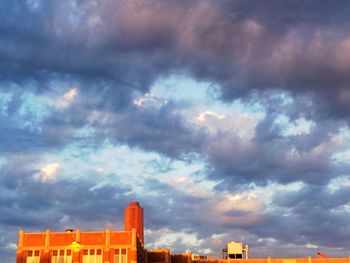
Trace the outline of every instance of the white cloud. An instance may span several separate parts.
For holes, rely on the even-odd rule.
[[[311,243],[307,243],[306,246],[308,248],[314,249],[318,249],[320,247],[316,245]]]
[[[50,181],[54,180],[57,174],[57,170],[59,169],[60,165],[59,163],[55,162],[56,163],[51,163],[42,168],[41,167],[40,174],[40,180],[44,182]]]
[[[195,121],[197,125],[207,128],[210,133],[214,135],[219,133],[223,133],[234,134],[238,137],[246,139],[252,139],[255,135],[255,128],[259,121],[259,119],[255,116],[243,113],[244,114],[230,115],[221,115],[217,113],[210,111],[204,111],[196,116],[196,120]]]
[[[67,223],[71,222],[71,219],[69,215],[65,214],[63,216],[59,221],[61,223],[67,224]]]
[[[185,176],[181,176],[179,177],[174,179],[170,181],[171,185],[176,186],[187,186],[189,183],[189,178]]]
[[[6,245],[6,249],[13,250],[17,250],[17,244],[12,242],[11,242]]]
[[[102,173],[104,171],[103,168],[99,167],[95,169],[97,170],[96,171],[100,173]]]
[[[244,192],[240,193],[227,193],[223,195],[212,200],[212,204],[210,205],[212,212],[212,214],[217,215],[216,219],[220,220],[224,223],[239,225],[247,225],[255,223],[259,218],[263,208],[263,200],[257,196],[254,192]]]
[[[62,97],[58,99],[57,105],[61,108],[65,108],[69,106],[76,98],[78,94],[78,92],[76,88],[70,88],[69,90],[64,93]]]
[[[281,126],[282,130],[281,133],[283,136],[287,136],[300,135],[309,134],[311,130],[314,126],[316,124],[312,121],[304,119],[306,118],[301,118],[297,119],[294,121],[290,121],[288,117],[284,115],[280,115],[276,118],[275,125]]]
[[[153,107],[157,108],[162,106],[168,103],[168,100],[162,99],[155,96],[151,93],[147,93],[133,100],[133,104],[136,106],[146,108]]]
[[[257,241],[258,243],[271,244],[271,243],[274,244],[278,242],[275,238],[269,237],[265,238],[258,238]]]
[[[340,133],[338,134],[331,134],[328,141],[323,142],[315,147],[311,150],[311,154],[313,154],[315,156],[325,155],[335,153],[342,148],[344,148],[346,141],[350,138],[347,138],[343,135]]]
[[[350,188],[350,176],[348,175],[346,176],[341,176],[333,179],[329,182],[328,186],[327,186],[331,193],[333,193],[338,190],[344,188]]]
[[[205,243],[204,239],[198,239],[198,234],[194,232],[190,232],[186,230],[184,230],[177,232],[172,230],[168,228],[163,228],[155,230],[146,229],[145,232],[146,239],[153,240],[146,246],[155,248],[160,247],[173,247],[173,245],[179,243],[186,246],[194,247],[198,247]]]
[[[6,159],[1,157],[0,158],[0,170],[1,168],[1,167],[5,165],[6,163]]]
[[[216,119],[225,119],[225,116],[224,115],[220,115],[214,112],[210,111],[206,111],[202,113],[197,117],[197,121],[202,122],[204,122],[213,118]]]

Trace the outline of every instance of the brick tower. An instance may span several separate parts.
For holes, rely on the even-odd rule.
[[[125,217],[124,226],[125,230],[131,231],[134,227],[136,230],[136,232],[139,236],[142,242],[143,245],[144,243],[144,236],[143,215],[143,209],[139,204],[138,202],[134,201],[130,202],[129,206],[125,208]]]

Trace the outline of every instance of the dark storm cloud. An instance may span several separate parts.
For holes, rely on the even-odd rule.
[[[19,152],[42,151],[40,152],[46,151],[49,149],[58,148],[72,141],[75,131],[84,124],[84,119],[76,116],[83,111],[81,110],[71,112],[77,114],[71,114],[68,118],[66,114],[68,111],[60,111],[48,113],[49,109],[35,109],[35,105],[30,105],[30,110],[24,110],[24,105],[29,102],[23,97],[24,92],[12,92],[7,106],[4,110],[0,111],[0,133],[1,139],[0,148],[2,155]],[[43,113],[50,115],[46,117],[37,116]]]
[[[282,136],[280,128],[273,128],[276,116],[271,120],[269,115],[259,123],[256,129],[256,137],[250,141],[245,141],[233,134],[229,133],[223,133],[211,139],[206,146],[205,151],[212,166],[209,170],[210,177],[218,180],[223,179],[219,187],[225,189],[239,186],[239,184],[247,184],[254,182],[260,185],[265,185],[272,181],[285,184],[296,181],[301,181],[313,184],[327,184],[329,180],[341,174],[349,172],[349,166],[343,163],[339,164],[333,162],[333,154],[344,149],[344,141],[336,139],[339,134],[339,127],[332,122],[328,123],[319,123],[313,127],[309,133],[290,136]]]
[[[92,174],[89,178],[94,178],[101,176],[100,180],[84,179],[61,179],[50,182],[43,182],[37,175],[41,172],[33,168],[30,170],[31,164],[39,156],[26,156],[9,158],[7,163],[1,169],[1,197],[0,208],[2,212],[1,223],[7,225],[30,228],[35,227],[39,229],[45,227],[56,228],[60,226],[60,220],[64,215],[68,215],[78,221],[87,221],[110,220],[115,217],[115,209],[123,210],[123,206],[132,196],[126,197],[125,194],[131,190],[128,186],[118,181],[117,176],[114,180],[117,185],[105,185],[97,186],[99,181],[104,180],[103,175]],[[23,215],[21,211],[26,211]]]
[[[21,76],[39,77],[49,72],[82,76],[86,78],[109,79],[118,84],[124,83],[131,89],[146,91],[157,77],[173,72],[186,70],[198,79],[216,82],[222,89],[224,99],[231,99],[254,90],[267,89],[287,89],[295,93],[312,93],[325,104],[327,109],[335,106],[334,115],[348,112],[348,71],[350,60],[347,55],[349,48],[349,37],[346,30],[348,23],[349,4],[344,1],[335,3],[327,1],[320,2],[308,1],[275,1],[264,4],[257,1],[238,1],[232,2],[192,1],[188,2],[170,1],[164,3],[157,1],[107,1],[97,5],[92,2],[31,2],[7,1],[2,4],[2,35],[2,50],[4,79],[18,70]],[[20,14],[26,23],[14,18]]]
[[[192,196],[167,184],[159,182],[158,180],[153,179],[145,181],[145,187],[146,191],[151,191],[157,193],[157,195],[153,197],[151,196],[141,197],[142,204],[145,210],[145,219],[147,223],[147,229],[156,230],[160,228],[168,228],[176,231],[180,231],[183,229],[189,229],[200,232],[199,229],[204,229],[203,224],[200,219],[200,208],[204,206],[207,198]],[[162,213],[157,212],[161,209]],[[157,202],[157,206],[153,205]]]
[[[161,56],[156,56],[151,52],[135,52],[139,46],[135,47],[129,51],[117,47],[124,41],[125,36],[114,37],[119,34],[113,31],[118,24],[118,19],[104,17],[111,9],[119,10],[119,3],[107,2],[99,8],[93,6],[92,2],[79,3],[58,1],[49,3],[38,1],[33,4],[16,1],[7,1],[2,3],[1,10],[3,14],[2,27],[6,29],[1,31],[2,37],[1,43],[2,49],[2,79],[19,80],[28,79],[45,80],[54,74],[58,74],[81,77],[88,80],[111,81],[125,92],[131,92],[126,89],[147,90],[150,84],[158,73],[158,71],[165,72],[168,65]],[[26,23],[22,23],[13,18],[20,15]],[[126,48],[131,41],[124,44]],[[140,43],[140,47],[144,46]]]
[[[205,134],[198,131],[194,131],[192,127],[186,122],[180,113],[176,112],[178,108],[172,102],[168,102],[158,107],[145,108],[139,107],[131,107],[125,112],[105,116],[102,120],[98,118],[91,124],[96,127],[97,137],[103,137],[110,138],[119,142],[124,142],[132,146],[140,146],[146,150],[159,152],[174,158],[178,158],[192,152],[199,152],[206,139]]]
[[[1,124],[0,135],[2,139],[0,147],[2,153],[14,151],[24,150],[30,148],[36,148],[37,144],[41,145],[37,139],[42,139],[37,137],[35,133],[34,134],[25,130],[20,129],[6,118],[0,116]]]
[[[321,186],[312,186],[306,185],[299,191],[292,191],[283,193],[279,192],[274,195],[274,210],[265,215],[265,219],[260,222],[255,226],[250,226],[250,231],[260,236],[271,237],[286,242],[297,244],[314,244],[319,246],[347,248],[350,244],[346,236],[350,234],[346,225],[349,219],[349,214],[347,210],[347,205],[349,202],[349,191],[348,187],[342,187],[332,192],[327,187]]]
[[[334,162],[334,154],[346,150],[348,141],[347,136],[347,124],[340,120],[325,120],[319,117],[316,109],[319,105],[315,105],[306,97],[292,97],[290,93],[277,93],[266,92],[259,94],[253,94],[245,99],[245,103],[259,102],[265,110],[265,116],[257,124],[254,130],[254,136],[249,139],[242,138],[233,132],[225,131],[209,136],[205,145],[203,153],[209,160],[209,176],[217,180],[222,180],[218,187],[220,189],[239,188],[241,184],[248,184],[252,182],[264,186],[270,182],[278,182],[283,184],[298,181],[302,181],[309,184],[328,184],[329,180],[342,174],[347,174],[350,168],[345,162],[340,163]],[[301,119],[307,120],[310,126],[303,132],[298,132],[293,128],[291,134],[285,134],[287,127],[279,122],[280,116],[285,116],[288,120],[288,126]]]
[[[20,151],[42,151],[60,149],[73,142],[80,142],[87,147],[99,147],[106,138],[114,143],[125,143],[131,146],[140,147],[148,151],[154,151],[162,153],[168,156],[178,158],[192,152],[199,152],[206,139],[206,134],[188,123],[180,112],[181,105],[170,101],[155,100],[153,106],[131,104],[132,94],[115,91],[109,82],[98,82],[88,83],[84,81],[75,81],[76,86],[64,88],[67,84],[63,80],[57,84],[48,83],[46,92],[35,93],[36,85],[31,86],[30,92],[31,98],[26,98],[26,92],[17,88],[9,91],[10,97],[0,113],[0,132],[2,139],[0,146],[3,154],[12,153]],[[77,96],[64,107],[60,106],[63,95],[72,88],[76,88]],[[87,136],[79,135],[79,130],[86,127],[91,128],[93,133]],[[97,86],[101,88],[97,94],[95,90]],[[36,108],[36,104],[43,104],[41,108]],[[51,103],[45,104],[47,100]],[[35,100],[31,101],[32,96]]]

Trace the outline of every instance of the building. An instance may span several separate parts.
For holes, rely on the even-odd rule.
[[[211,255],[206,255],[202,256],[189,253],[181,254],[172,254],[170,248],[147,250],[144,249],[144,232],[143,209],[138,202],[131,202],[125,210],[124,230],[114,231],[106,227],[105,231],[95,232],[83,232],[78,229],[68,229],[64,232],[52,232],[46,229],[46,232],[32,233],[27,233],[23,230],[19,231],[18,245],[16,263],[350,263],[350,257],[346,258],[327,258],[327,255],[321,253],[325,258],[320,257],[318,251],[317,258],[260,258],[248,259],[248,245],[243,246],[242,242],[228,242],[223,251],[223,259],[217,259]]]
[[[17,252],[16,263],[137,263],[144,262],[144,254],[143,209],[138,202],[132,202],[125,209],[125,213],[124,230],[113,231],[107,227],[105,231],[97,232],[83,232],[78,229],[75,231],[68,229],[64,232],[52,232],[49,230],[39,233],[27,233],[23,230],[19,230],[18,248]]]
[[[222,250],[223,254],[223,259],[248,259],[249,253],[249,249],[248,245],[244,245],[243,247],[243,243],[238,241],[229,241],[231,242],[227,242],[226,247]]]

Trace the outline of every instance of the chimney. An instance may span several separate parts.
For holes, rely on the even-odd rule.
[[[139,203],[135,201],[131,201],[133,202],[130,202],[129,206],[125,208],[125,217],[124,226],[125,230],[130,231],[134,228],[136,229],[136,232],[139,236],[141,240],[142,244],[144,244],[144,236],[143,215],[143,209],[139,204]]]

